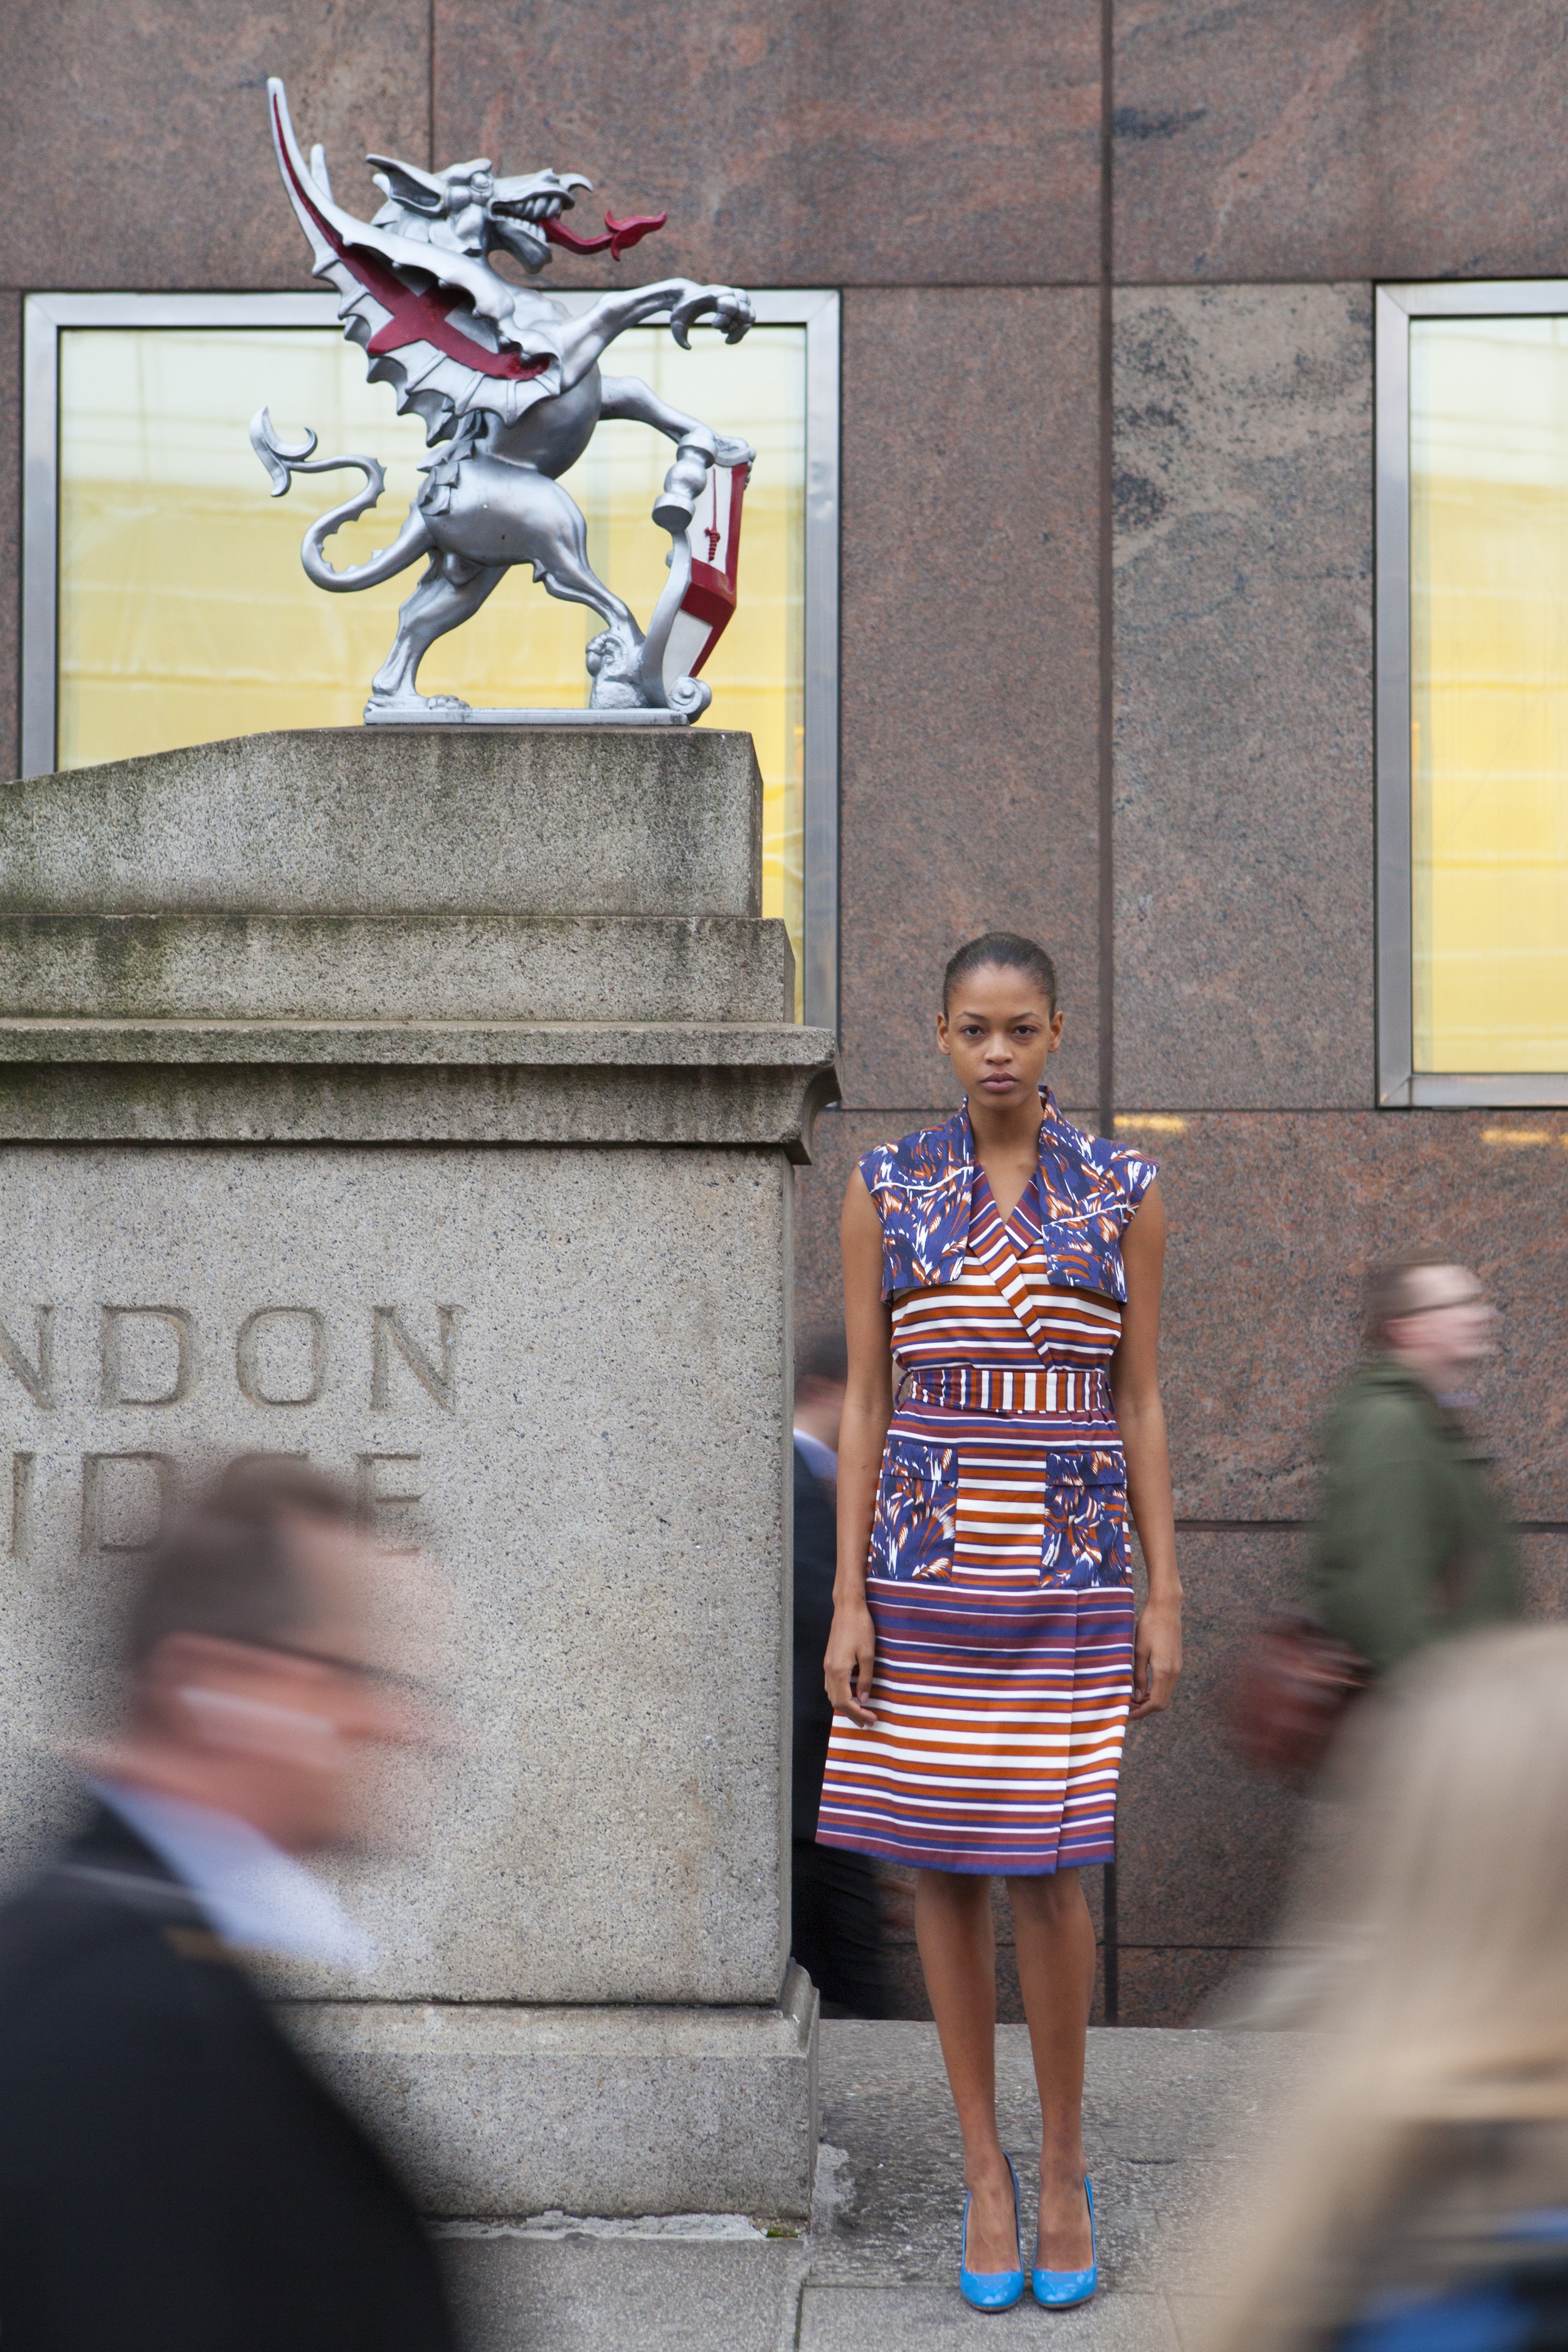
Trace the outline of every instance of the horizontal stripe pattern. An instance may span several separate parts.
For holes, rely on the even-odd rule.
[[[1039,1370],[1042,1363],[1103,1375],[1121,1336],[1121,1309],[1094,1294],[1063,1291],[1051,1286],[1043,1255],[1038,1218],[1027,1192],[1005,1227],[983,1171],[975,1178],[969,1252],[954,1283],[905,1293],[891,1307],[894,1357],[900,1370],[917,1372],[925,1366]],[[1025,1307],[1045,1342],[1037,1347],[997,1284],[1008,1242],[1013,1244],[1026,1294]]]
[[[912,1866],[967,1874],[1034,1875],[1113,1860],[1116,1791],[1131,1685],[1134,1601],[1127,1586],[1038,1589],[1026,1595],[873,1578],[868,1584],[879,1643],[870,1704],[879,1720],[868,1728],[835,1716],[819,1815],[817,1841]]]
[[[878,1642],[869,1727],[835,1717],[819,1814],[818,1841],[915,1867],[987,1874],[1040,1874],[1112,1860],[1117,1783],[1131,1689],[1134,1612],[1125,1561],[1125,1469],[1106,1370],[1121,1335],[1121,1310],[1102,1297],[1052,1289],[1030,1194],[1004,1225],[982,1171],[975,1174],[968,1252],[954,1283],[903,1295],[891,1308],[900,1399],[889,1434],[867,1590]]]

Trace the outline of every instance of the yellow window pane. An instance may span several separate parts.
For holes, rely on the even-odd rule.
[[[308,522],[356,490],[353,472],[296,478],[287,499],[274,499],[247,441],[249,417],[265,403],[286,440],[313,427],[324,457],[360,450],[384,460],[388,483],[379,508],[328,542],[334,565],[359,563],[395,537],[427,453],[419,419],[396,416],[390,390],[365,383],[363,355],[331,329],[67,330],[60,338],[59,763],[65,768],[261,730],[356,724],[419,568],[374,589],[337,595],[312,587],[298,555]],[[637,330],[616,341],[606,365],[644,378],[673,404],[758,450],[743,508],[738,611],[702,673],[714,693],[704,724],[752,732],[764,783],[763,913],[785,920],[801,974],[805,329],[767,326],[732,348],[700,331],[687,353],[662,330]],[[587,704],[584,647],[603,624],[584,608],[552,600],[523,568],[512,571],[473,619],[433,646],[419,673],[422,691],[455,693],[477,707],[570,708]],[[586,457],[563,478],[587,517],[591,562],[646,625],[664,583],[668,539],[649,515],[673,446],[647,427],[604,425]]]
[[[1412,776],[1415,1068],[1422,1073],[1568,1071],[1568,319],[1496,319],[1413,320],[1411,333]]]

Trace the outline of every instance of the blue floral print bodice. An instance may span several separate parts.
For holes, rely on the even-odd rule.
[[[1061,1288],[1089,1290],[1123,1304],[1128,1295],[1120,1244],[1125,1226],[1156,1177],[1156,1166],[1129,1148],[1089,1136],[1060,1116],[1049,1089],[1041,1087],[1043,1116],[1035,1192],[1049,1278]],[[977,1163],[967,1103],[948,1122],[869,1150],[858,1165],[878,1210],[883,1234],[882,1297],[954,1281],[966,1255]]]

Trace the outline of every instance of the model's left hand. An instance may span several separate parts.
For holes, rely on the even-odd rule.
[[[1140,1613],[1136,1628],[1132,1701],[1128,1720],[1136,1720],[1167,1707],[1182,1667],[1181,1615],[1179,1601],[1150,1601]]]

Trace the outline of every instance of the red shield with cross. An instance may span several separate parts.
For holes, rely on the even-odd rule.
[[[664,650],[662,674],[667,692],[681,677],[698,676],[733,614],[737,600],[738,564],[742,500],[751,468],[744,465],[732,467],[711,467],[686,533],[691,555],[690,578]]]

